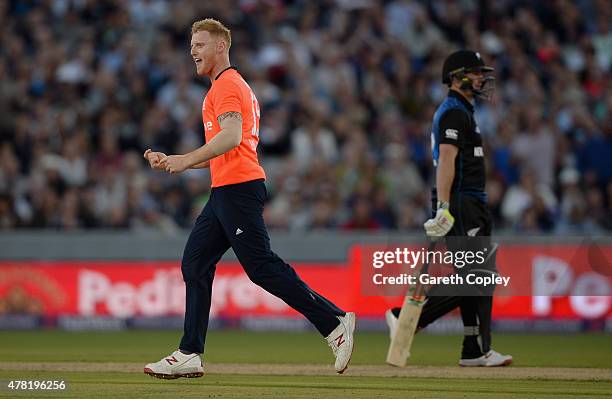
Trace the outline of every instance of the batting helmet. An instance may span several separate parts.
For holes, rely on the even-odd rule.
[[[476,52],[469,50],[459,50],[448,56],[444,62],[442,73],[442,83],[450,85],[454,74],[465,73],[472,71],[493,72],[494,68],[485,65],[484,61],[478,52]]]

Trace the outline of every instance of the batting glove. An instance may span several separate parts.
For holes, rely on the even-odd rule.
[[[444,236],[451,230],[455,220],[449,210],[449,204],[445,202],[438,201],[438,208],[435,217],[425,222],[424,226],[427,236],[432,237],[440,237]]]

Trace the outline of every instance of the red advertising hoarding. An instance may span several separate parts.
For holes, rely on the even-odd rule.
[[[42,314],[48,316],[70,315],[81,316],[111,316],[124,318],[143,316],[181,316],[185,308],[184,289],[179,262],[107,261],[0,261],[0,314]],[[508,274],[533,288],[539,285],[551,288],[550,295],[527,296],[522,292],[500,292],[495,301],[494,318],[600,319],[612,318],[612,301],[610,295],[584,296],[585,286],[610,289],[610,276],[605,263],[594,268],[588,260],[589,254],[580,255],[578,246],[506,245],[498,253],[497,263],[501,274]],[[352,310],[361,316],[381,318],[387,308],[401,304],[400,296],[367,296],[363,294],[364,250],[360,245],[351,249],[347,263],[294,263],[297,272],[312,288],[331,299],[343,308]],[[213,290],[212,315],[230,318],[249,316],[296,316],[295,312],[281,301],[250,282],[238,263],[221,262],[217,267]],[[612,259],[612,246],[598,246],[602,259]]]

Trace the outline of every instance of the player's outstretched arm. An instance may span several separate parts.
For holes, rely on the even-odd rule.
[[[206,161],[192,166],[191,165],[190,169],[202,169],[209,168],[210,166],[210,161]]]
[[[219,133],[212,138],[208,143],[189,153],[184,155],[172,155],[164,158],[161,162],[165,166],[165,170],[170,173],[179,173],[189,168],[192,168],[197,165],[204,165],[212,159],[229,151],[240,145],[242,138],[242,117],[240,113],[236,112],[228,112],[219,116],[218,119],[221,129]]]

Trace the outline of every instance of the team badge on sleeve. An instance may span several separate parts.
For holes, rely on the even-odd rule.
[[[458,131],[454,129],[446,129],[445,132],[445,137],[450,139],[457,140],[458,136]]]

